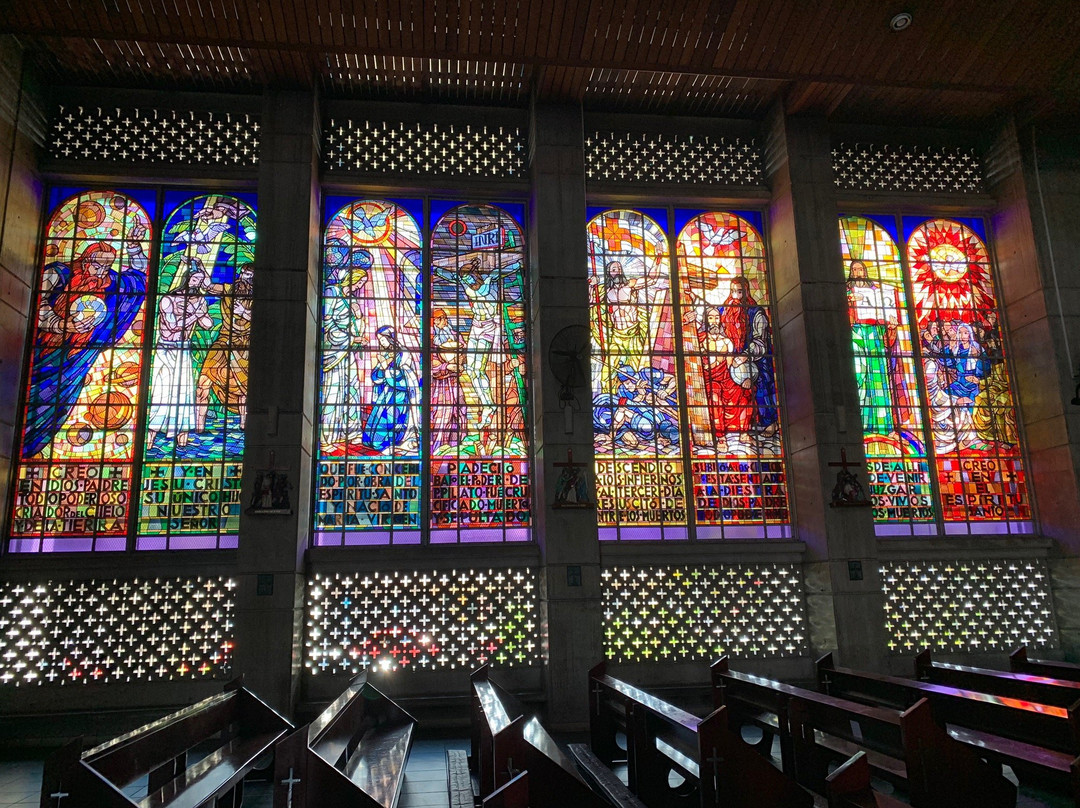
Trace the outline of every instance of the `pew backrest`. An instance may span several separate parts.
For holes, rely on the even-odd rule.
[[[1080,701],[1080,682],[1038,675],[989,669],[934,661],[929,651],[924,651],[915,657],[915,676],[920,680],[1011,698],[1066,708],[1071,707]]]

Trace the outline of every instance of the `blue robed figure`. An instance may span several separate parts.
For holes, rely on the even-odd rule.
[[[45,276],[55,275],[57,280],[43,296],[40,309],[37,338],[32,353],[32,372],[22,450],[23,458],[33,457],[48,445],[69,416],[85,384],[88,374],[103,350],[111,347],[129,330],[145,300],[147,260],[140,243],[145,227],[137,224],[131,231],[131,240],[127,242],[127,267],[117,271],[112,268],[118,256],[115,248],[104,242],[92,244],[72,263],[54,262],[45,267]]]
[[[380,350],[371,374],[373,396],[372,406],[364,425],[361,439],[364,445],[379,451],[395,446],[404,446],[418,435],[414,417],[415,410],[414,401],[419,391],[418,381],[391,326],[382,326],[376,332]]]

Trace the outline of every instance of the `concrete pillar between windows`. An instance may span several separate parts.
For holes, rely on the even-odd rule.
[[[1075,528],[1080,522],[1080,406],[1071,405],[1080,353],[1080,282],[1074,269],[1080,256],[1080,160],[1074,136],[1039,135],[1031,128],[1020,133],[1011,118],[997,130],[986,159],[987,173],[997,205],[992,224],[1000,291],[1013,373],[1014,395],[1027,449],[1028,479],[1035,501],[1040,532],[1055,541],[1055,550],[1049,562],[1055,611],[1065,658],[1080,660],[1080,537]]]
[[[0,36],[0,95],[12,100],[10,115],[0,115],[0,387],[5,393],[0,399],[0,526],[7,525],[10,514],[11,481],[19,442],[15,427],[20,417],[18,392],[23,382],[25,344],[32,326],[31,300],[38,272],[36,244],[40,227],[42,184],[37,168],[38,156],[32,133],[42,116],[39,98],[26,74],[23,49],[12,35]]]
[[[591,496],[596,496],[592,468],[591,390],[583,385],[573,391],[577,403],[572,432],[567,434],[563,408],[559,405],[559,385],[549,367],[546,348],[554,335],[567,325],[589,326],[585,225],[584,152],[581,108],[574,106],[535,105],[532,111],[531,152],[530,251],[532,286],[532,335],[537,486],[534,509],[543,565],[541,575],[541,607],[546,626],[547,660],[545,679],[548,723],[555,729],[577,729],[587,725],[587,672],[601,657],[600,563],[595,509],[552,509],[560,469],[552,464],[566,461],[568,449],[573,451],[574,461],[588,464]]]
[[[807,544],[807,561],[804,569],[809,615],[811,652],[815,655],[836,649],[842,664],[867,669],[881,669],[885,652],[883,605],[871,508],[830,508],[837,470],[827,464],[840,461],[844,449],[862,483],[867,486],[857,383],[854,374],[845,278],[840,259],[837,208],[828,128],[823,118],[788,117],[777,104],[766,122],[765,165],[772,196],[769,208],[770,252],[777,305],[775,335],[779,351],[787,416],[786,443],[790,464],[789,490],[798,538]],[[861,581],[848,571],[852,561],[861,568]]]
[[[242,514],[237,567],[238,592],[236,672],[244,675],[247,686],[276,708],[290,713],[295,704],[302,656],[304,579],[303,559],[309,533],[313,427],[315,400],[318,293],[319,123],[317,98],[310,92],[268,91],[264,100],[261,132],[256,257],[243,494],[244,511],[250,503],[258,469],[286,469],[291,483],[291,514],[277,515]]]

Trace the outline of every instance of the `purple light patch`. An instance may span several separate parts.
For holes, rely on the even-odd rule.
[[[458,543],[457,532],[454,528],[449,530],[431,530],[429,541],[433,544],[439,544]]]
[[[532,540],[532,532],[530,528],[510,528],[505,531],[505,541],[510,542],[528,542]]]
[[[396,545],[419,545],[421,542],[421,532],[417,530],[396,530],[391,533],[392,539],[392,543]]]
[[[598,539],[601,541],[617,541],[619,536],[618,528],[610,527],[600,527],[598,530]]]
[[[34,553],[39,552],[41,540],[36,538],[32,539],[23,538],[21,539],[10,539],[8,547],[10,553]]]
[[[68,537],[58,537],[54,538],[43,538],[41,552],[47,553],[56,552],[88,552],[93,550],[94,538]]]
[[[502,528],[473,528],[471,529],[465,529],[460,532],[460,541],[463,543],[502,543],[503,539],[504,533]]]
[[[724,538],[724,529],[722,525],[701,525],[697,527],[697,538],[701,540],[719,540]]]
[[[391,533],[388,531],[357,531],[344,533],[344,542],[345,546],[372,546],[387,545],[391,543]]]
[[[756,539],[765,537],[765,529],[763,525],[733,525],[726,528],[725,533],[726,537],[732,539]]]
[[[314,542],[315,546],[342,546],[342,533],[333,533],[325,531],[315,531],[314,538]]]
[[[148,550],[163,550],[167,549],[167,540],[165,536],[139,536],[136,541],[136,549],[141,551]]]
[[[234,549],[238,548],[238,535],[232,534],[227,535],[221,535],[219,538],[219,548],[224,549]]]
[[[174,536],[170,538],[170,545],[169,549],[176,550],[209,549],[217,549],[217,535],[193,535],[191,536]]]
[[[793,536],[792,526],[785,524],[783,525],[770,525],[767,527],[766,534],[768,538],[783,539],[789,539]]]

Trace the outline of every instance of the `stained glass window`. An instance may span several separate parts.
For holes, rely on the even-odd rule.
[[[239,517],[250,336],[255,229],[255,214],[245,201],[226,195],[206,195],[184,200],[165,220],[161,242],[142,477],[141,509],[138,524],[138,549],[176,549],[236,546]]]
[[[508,212],[492,205],[460,205],[445,212],[435,224],[431,238],[431,341],[430,448],[432,457],[431,520],[432,542],[528,540],[530,520],[530,495],[526,405],[524,252],[521,228]]]
[[[887,535],[954,533],[1025,533],[1031,530],[1031,510],[1021,455],[1015,409],[1006,365],[992,273],[980,222],[906,217],[900,220],[849,216],[840,220],[842,254],[848,281],[849,310],[870,483],[878,534]],[[907,247],[902,261],[896,245],[897,225],[902,227]]]
[[[720,212],[608,210],[597,214],[587,225],[593,353],[593,422],[600,538],[604,540],[665,539],[705,539],[778,537],[790,536],[764,245],[758,229],[740,216]],[[676,266],[672,268],[668,236],[657,220],[683,224],[675,244]],[[688,506],[687,475],[689,466],[693,501]]]
[[[129,196],[111,191],[80,193],[61,202],[47,223],[40,285],[35,301],[37,317],[31,340],[29,369],[9,548],[21,552],[68,550],[124,550],[126,545],[133,479],[140,386],[142,380],[145,307],[148,284],[148,256],[153,235],[149,211]]]
[[[676,245],[682,310],[682,338],[685,360],[694,498],[698,538],[750,538],[769,534],[771,527],[787,525],[788,514],[770,311],[770,298],[764,246],[759,232],[744,219],[729,213],[705,213],[695,217],[682,228]]]
[[[349,202],[330,218],[324,241],[323,306],[320,390],[319,461],[316,488],[316,545],[338,545],[518,541],[530,539],[530,473],[527,437],[524,302],[524,251],[521,225],[512,213],[498,206],[430,203],[430,265],[424,270],[424,239],[417,221],[423,218],[423,202],[412,200],[362,200]]]
[[[164,224],[154,266],[150,261],[153,215],[159,194],[151,191],[86,191],[65,198],[55,191],[58,201],[47,227],[30,356],[9,548],[13,552],[125,550],[132,534],[139,550],[236,546],[255,221],[251,206],[237,197],[165,193],[166,206],[173,209]],[[137,491],[139,507],[130,507]]]

